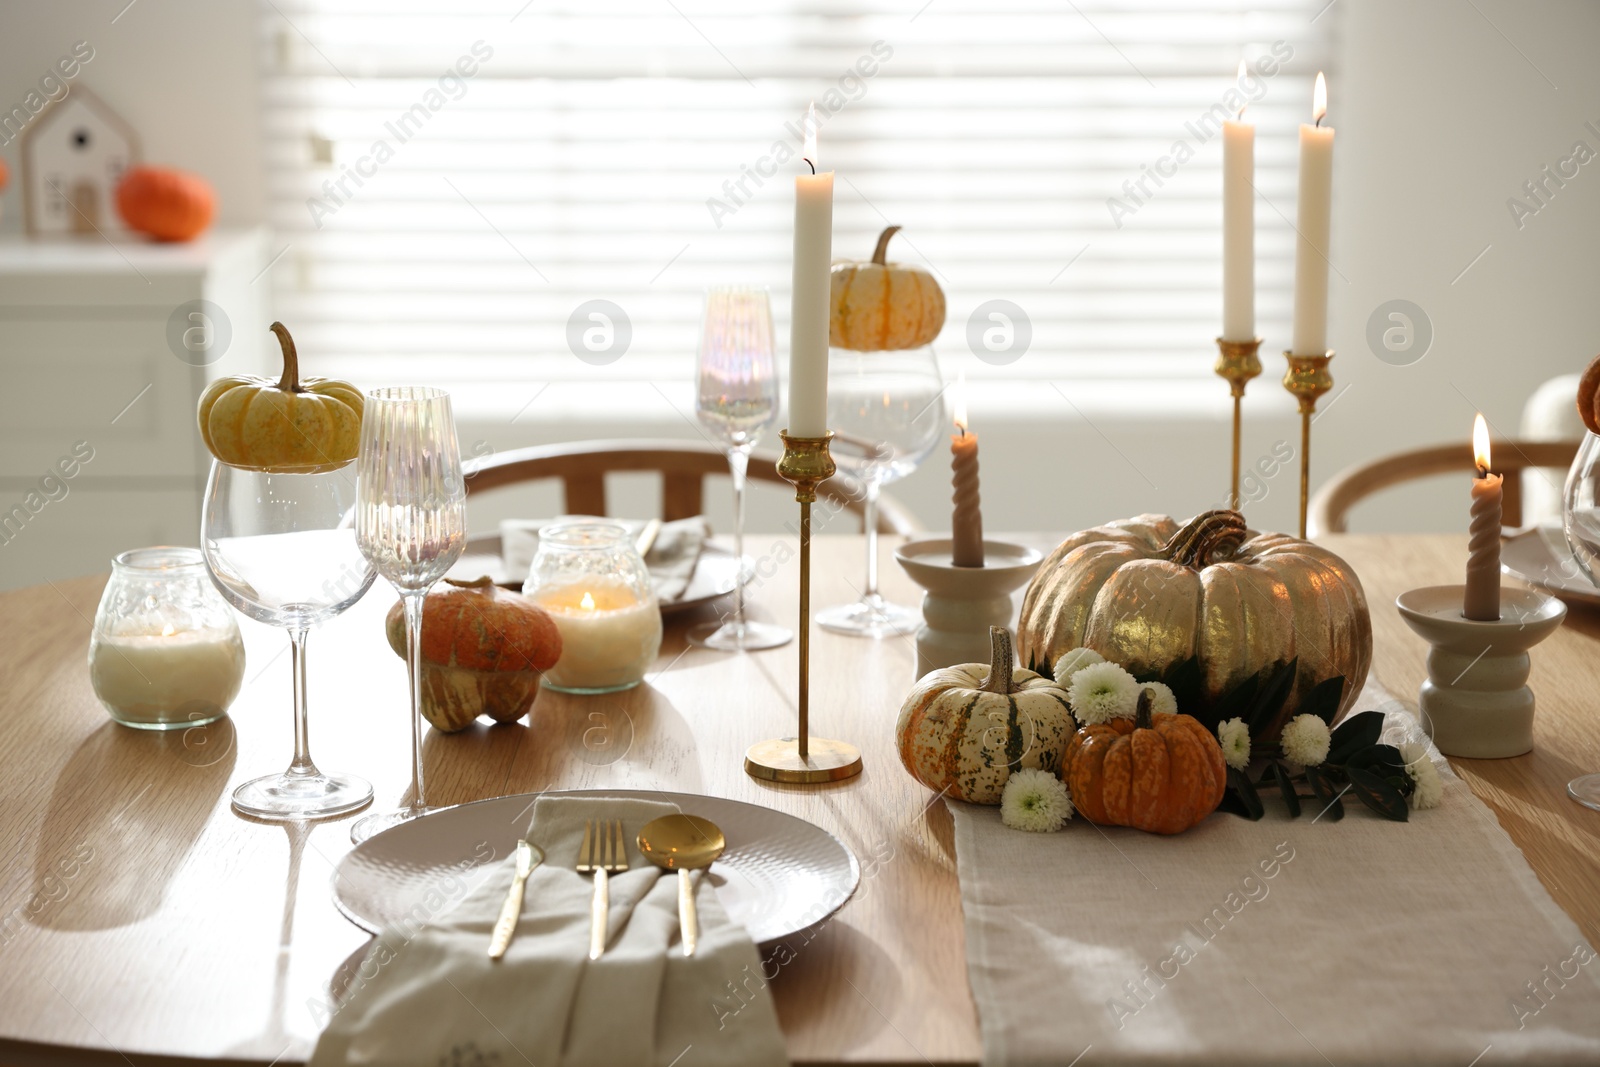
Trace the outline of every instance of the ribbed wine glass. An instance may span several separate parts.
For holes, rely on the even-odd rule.
[[[765,288],[722,287],[708,290],[697,368],[698,389],[696,410],[700,423],[726,447],[733,485],[735,516],[735,549],[738,566],[734,592],[734,614],[730,620],[697,625],[687,634],[690,643],[724,651],[756,650],[777,647],[792,639],[792,632],[781,626],[745,619],[745,581],[743,542],[744,501],[749,454],[775,418],[778,401],[778,384],[774,360],[770,299]]]
[[[289,474],[246,470],[213,461],[202,510],[202,553],[214,584],[233,607],[254,620],[287,629],[290,638],[295,735],[293,760],[286,771],[242,783],[232,795],[234,807],[251,816],[277,820],[326,818],[356,810],[372,799],[372,786],[360,777],[320,772],[311,758],[307,723],[306,644],[309,630],[346,610],[368,591],[376,575],[357,547],[354,523],[356,500],[354,463],[327,473]]]
[[[1600,586],[1600,437],[1590,431],[1585,436],[1568,474],[1563,493],[1563,526],[1566,539],[1576,561],[1591,583]],[[1600,811],[1600,773],[1588,773],[1572,779],[1567,786],[1569,797],[1590,808]]]
[[[400,593],[404,607],[411,706],[413,780],[410,805],[397,811],[370,815],[354,823],[351,839],[360,842],[375,833],[427,812],[422,759],[421,668],[420,641],[424,598],[429,588],[461,557],[466,544],[465,487],[449,394],[433,387],[403,386],[368,391],[362,422],[357,470],[358,496],[356,534],[361,553]]]

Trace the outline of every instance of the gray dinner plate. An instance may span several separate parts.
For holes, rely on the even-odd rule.
[[[592,790],[542,794],[593,798],[599,811],[606,799],[631,798],[673,802],[685,812],[710,819],[724,831],[728,848],[709,871],[718,896],[730,918],[742,924],[757,944],[792,936],[832,915],[853,895],[860,881],[860,865],[851,850],[831,834],[800,818],[761,806],[716,797],[645,790]],[[510,856],[525,828],[536,793],[489,799],[440,810],[389,829],[354,847],[339,863],[332,880],[335,904],[350,921],[371,933],[398,924],[442,884],[466,876],[475,882],[499,865],[491,859]],[[577,857],[549,857],[547,862],[573,862]]]

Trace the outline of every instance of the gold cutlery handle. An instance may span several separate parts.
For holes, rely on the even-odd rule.
[[[698,932],[696,907],[694,897],[694,889],[689,870],[681,868],[678,871],[678,893],[680,928],[684,957],[693,956],[697,945]]]
[[[497,960],[503,957],[511,941],[521,914],[525,890],[526,876],[519,874],[514,880],[495,925],[488,953],[489,958]]]
[[[603,868],[597,868],[593,874],[594,884],[591,911],[591,942],[589,956],[590,960],[598,960],[604,952],[608,938],[609,892],[607,871]]]

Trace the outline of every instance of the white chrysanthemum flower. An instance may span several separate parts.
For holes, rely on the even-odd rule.
[[[1140,687],[1132,675],[1120,665],[1109,662],[1101,662],[1076,670],[1068,686],[1068,695],[1074,716],[1080,725],[1100,723],[1116,718],[1132,718],[1135,714]]]
[[[1437,769],[1423,744],[1415,742],[1404,742],[1398,748],[1414,787],[1408,801],[1413,809],[1426,809],[1438,806],[1442,800],[1443,785]]]
[[[1025,768],[1012,773],[1003,790],[1001,802],[1002,822],[1010,828],[1033,832],[1052,832],[1058,830],[1072,815],[1074,810],[1066,785],[1052,773],[1042,770]]]
[[[1310,714],[1302,714],[1296,716],[1282,728],[1280,741],[1284,755],[1291,761],[1302,766],[1319,766],[1326,759],[1330,745],[1330,733],[1326,724],[1320,717]]]
[[[1247,726],[1242,718],[1236,717],[1220,723],[1217,728],[1217,735],[1227,766],[1243,771],[1248,765],[1251,757],[1251,741]]]
[[[1151,695],[1151,710],[1153,714],[1164,714],[1173,715],[1178,714],[1178,707],[1175,695],[1171,689],[1163,683],[1157,682],[1148,682],[1141,685],[1142,689],[1150,691]]]
[[[1068,651],[1058,658],[1053,665],[1053,677],[1059,686],[1065,687],[1077,671],[1092,665],[1105,662],[1104,657],[1089,648],[1076,648]]]

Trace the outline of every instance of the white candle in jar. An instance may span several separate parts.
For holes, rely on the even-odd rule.
[[[1223,309],[1222,340],[1247,343],[1255,337],[1254,264],[1254,125],[1244,120],[1244,109],[1241,105],[1237,118],[1223,123],[1224,172],[1223,203]],[[1247,73],[1242,60],[1239,67],[1238,86],[1243,86]]]
[[[544,673],[545,684],[565,690],[614,690],[637,684],[657,657],[662,639],[662,619],[654,595],[641,598],[635,590],[620,582],[598,578],[573,584],[543,588],[533,594],[535,601],[551,615],[562,637],[562,652],[556,664]]]
[[[796,176],[792,279],[789,412],[787,432],[793,437],[818,438],[827,434],[827,392],[833,191],[834,172],[817,170],[816,124],[814,104],[807,115],[804,155],[810,172]]]
[[[1299,134],[1299,168],[1293,333],[1293,355],[1320,356],[1327,352],[1327,331],[1332,161],[1334,130],[1322,124],[1328,107],[1325,77],[1319,72],[1315,83],[1312,124],[1301,124]]]
[[[161,633],[95,636],[91,644],[89,659],[91,682],[96,694],[111,713],[122,722],[155,724],[208,721],[223,715],[240,690],[245,671],[245,650],[237,632],[215,629],[176,631],[168,624]]]

